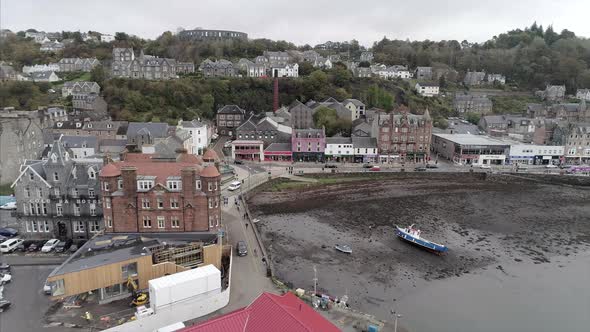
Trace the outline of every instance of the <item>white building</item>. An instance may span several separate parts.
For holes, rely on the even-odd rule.
[[[277,66],[271,67],[271,71],[272,77],[298,77],[298,64],[296,63],[294,64],[287,64],[283,66]]]
[[[61,79],[52,71],[47,71],[43,72],[34,72],[30,74],[30,80],[34,81],[35,82],[53,82],[58,81]]]
[[[113,35],[105,34],[101,34],[100,39],[101,42],[111,42],[115,40],[115,37]]]
[[[25,32],[25,38],[33,38],[36,43],[40,43],[47,42],[50,40],[46,37],[46,33],[44,32]]]
[[[487,74],[487,82],[491,84],[492,84],[495,82],[497,82],[501,84],[505,84],[506,83],[506,79],[504,75],[498,74]]]
[[[346,160],[352,162],[354,155],[354,149],[351,137],[326,137],[326,143],[325,154],[326,158],[331,159],[337,161]]]
[[[27,74],[35,72],[41,72],[50,71],[59,72],[60,68],[58,64],[56,63],[52,63],[48,64],[39,65],[27,66],[23,66],[22,72],[26,74]]]
[[[342,102],[342,103],[345,107],[351,111],[352,115],[352,119],[353,121],[359,118],[360,117],[365,115],[365,112],[366,108],[365,104],[360,101],[356,99],[347,99]]]
[[[551,164],[556,164],[560,163],[560,159],[564,156],[565,147],[563,146],[528,145],[511,145],[509,153],[509,163],[514,164],[542,165]]]
[[[437,84],[431,83],[416,83],[415,88],[418,94],[427,97],[439,96],[439,87]]]
[[[255,63],[251,63],[253,64],[249,64],[246,66],[247,76],[250,77],[264,77],[267,75],[266,70],[266,66],[263,64]]]
[[[590,89],[578,89],[576,94],[576,98],[582,100],[590,101]]]
[[[399,65],[395,65],[387,68],[384,66],[382,66],[377,69],[375,73],[380,77],[384,79],[390,79],[397,78],[408,79],[412,77],[412,75],[406,66]]]
[[[198,120],[186,121],[180,120],[178,124],[177,128],[187,131],[190,135],[190,138],[187,142],[187,147],[188,153],[196,155],[200,155],[203,153],[204,149],[208,147],[211,141],[210,130],[209,132],[207,124],[203,123]]]
[[[357,162],[367,163],[370,162],[376,162],[378,159],[378,151],[377,138],[373,137],[356,137],[352,136],[352,141],[354,153],[354,161]]]

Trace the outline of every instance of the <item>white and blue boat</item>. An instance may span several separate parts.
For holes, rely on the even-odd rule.
[[[432,252],[440,255],[447,252],[449,250],[446,246],[429,241],[425,239],[421,238],[421,230],[414,228],[413,224],[406,228],[402,228],[396,225],[396,235],[401,239],[415,245]]]

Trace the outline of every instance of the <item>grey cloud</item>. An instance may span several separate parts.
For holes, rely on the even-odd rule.
[[[590,9],[590,2],[586,0],[567,0],[563,1],[543,0],[521,0],[517,1],[497,0],[488,2],[467,0],[443,1],[425,0],[421,1],[375,0],[371,1],[345,0],[338,1],[316,0],[283,1],[257,0],[244,1],[216,0],[183,1],[127,0],[76,1],[70,0],[36,1],[32,0],[10,0],[1,2],[1,27],[16,30],[34,28],[49,31],[72,30],[94,30],[106,33],[123,31],[147,38],[155,38],[164,31],[175,31],[178,26],[188,29],[199,27],[245,31],[253,38],[265,38],[286,40],[301,44],[314,44],[328,40],[337,41],[355,39],[368,46],[386,36],[390,38],[420,40],[427,39],[434,40],[449,39],[483,41],[507,30],[527,26],[535,21],[546,26],[552,23],[557,31],[566,28],[584,36],[590,36],[590,30],[585,15]]]

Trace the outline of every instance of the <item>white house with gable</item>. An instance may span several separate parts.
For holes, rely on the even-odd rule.
[[[188,153],[196,155],[200,155],[203,153],[204,149],[208,147],[211,141],[211,136],[209,136],[209,132],[207,124],[203,123],[198,118],[197,120],[187,121],[180,120],[177,127],[178,129],[182,129],[186,131],[190,134],[190,138],[188,141]]]

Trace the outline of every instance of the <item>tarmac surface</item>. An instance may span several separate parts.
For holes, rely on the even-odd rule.
[[[406,173],[390,179],[331,184],[284,191],[263,190],[250,198],[249,203],[255,217],[260,219],[258,226],[278,277],[296,287],[313,289],[314,266],[316,266],[319,290],[333,296],[348,295],[353,308],[390,320],[392,311],[403,312],[403,305],[413,308],[408,321],[428,321],[429,310],[434,313],[454,302],[448,298],[428,298],[423,292],[420,303],[410,301],[426,286],[434,293],[443,293],[436,285],[493,271],[500,280],[518,278],[519,282],[501,282],[502,286],[518,288],[536,276],[537,266],[563,264],[556,257],[572,257],[585,254],[590,247],[590,190],[579,187],[541,184],[519,179],[499,177],[495,180],[483,180],[480,175],[446,173],[432,174]],[[394,224],[401,226],[416,224],[424,238],[447,245],[450,249],[447,255],[440,257],[398,240],[394,234]],[[453,306],[446,318],[451,321],[465,322],[465,326],[453,323],[446,329],[442,325],[436,330],[469,331],[473,322],[461,316],[462,308]],[[352,256],[334,251],[334,246],[342,243],[352,245]],[[529,317],[549,319],[546,314],[535,310],[535,303],[527,303],[531,311]],[[470,284],[473,289],[461,290],[466,294],[483,286],[485,278]],[[506,272],[507,267],[525,269],[517,274]],[[438,326],[432,323],[405,326],[411,331],[416,326]],[[489,326],[480,326],[482,331],[502,331]],[[464,300],[465,311],[475,304]],[[491,310],[503,307],[499,300]],[[480,305],[488,303],[482,297]]]

